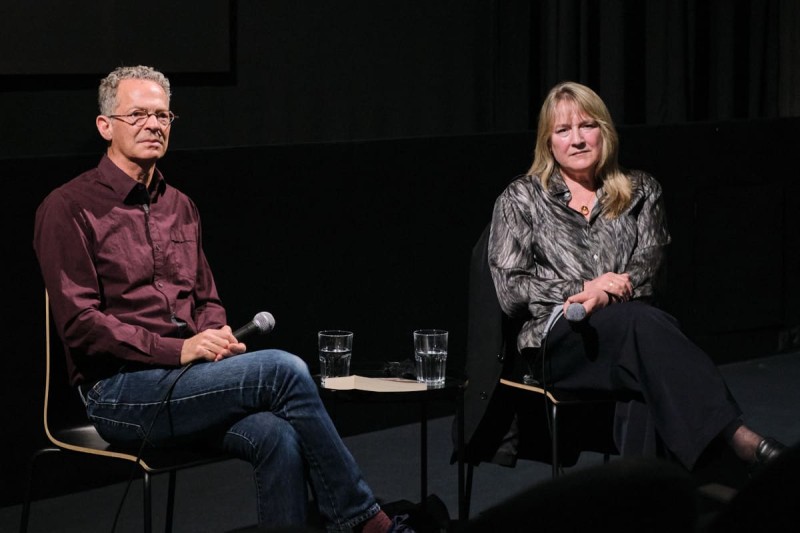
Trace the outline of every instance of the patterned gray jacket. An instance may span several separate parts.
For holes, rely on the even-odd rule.
[[[555,306],[563,305],[567,297],[582,291],[584,282],[607,272],[628,273],[634,288],[633,299],[649,299],[653,296],[664,263],[665,249],[670,241],[660,183],[643,171],[627,171],[633,186],[631,203],[619,217],[611,219],[604,216],[600,202],[596,202],[588,221],[579,213],[568,207],[570,193],[562,177],[555,173],[549,181],[548,190],[544,190],[539,177],[527,175],[516,178],[495,201],[488,250],[490,267],[498,298],[505,313],[510,317],[528,317],[518,337],[517,349],[541,346],[546,323]],[[597,190],[598,198],[602,197],[603,187]]]

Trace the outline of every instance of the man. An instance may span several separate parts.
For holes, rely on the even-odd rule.
[[[297,356],[278,350],[247,351],[228,325],[202,245],[198,210],[189,198],[167,183],[155,165],[165,153],[175,116],[170,109],[170,86],[166,76],[148,66],[119,67],[100,82],[97,127],[108,147],[98,166],[51,192],[37,210],[33,243],[51,301],[53,318],[66,348],[71,382],[80,389],[89,418],[103,437],[113,443],[134,443],[144,440],[161,447],[204,439],[219,443],[223,448],[252,463],[256,480],[259,523],[268,526],[302,525],[306,522],[307,481],[312,485],[320,513],[331,531],[384,531],[402,529],[383,513],[324,409],[306,364]]]

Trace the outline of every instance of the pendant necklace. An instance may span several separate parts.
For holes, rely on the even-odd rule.
[[[580,208],[580,212],[583,216],[587,216],[588,215],[590,211],[588,206],[586,205],[581,205]]]

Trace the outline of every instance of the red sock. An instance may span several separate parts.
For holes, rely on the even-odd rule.
[[[392,521],[385,512],[381,510],[381,511],[363,523],[362,530],[361,528],[362,533],[385,533],[392,527]]]

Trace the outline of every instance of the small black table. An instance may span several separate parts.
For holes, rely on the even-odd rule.
[[[354,389],[343,390],[323,388],[320,384],[320,375],[315,375],[321,397],[324,403],[333,407],[331,415],[335,422],[335,407],[337,403],[399,403],[404,404],[415,403],[419,404],[420,440],[420,499],[423,509],[427,498],[428,470],[428,405],[433,402],[444,401],[454,401],[456,406],[456,414],[458,477],[458,507],[459,517],[464,516],[465,507],[464,490],[464,452],[463,447],[464,415],[463,410],[464,380],[447,376],[444,386],[417,391],[389,392],[379,392]],[[370,370],[366,372],[355,369],[354,374],[370,377],[383,377]]]

